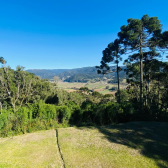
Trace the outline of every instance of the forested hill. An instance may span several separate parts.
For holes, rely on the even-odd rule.
[[[94,67],[87,67],[72,69],[51,69],[53,70],[45,69],[31,69],[26,71],[34,74],[39,76],[43,79],[45,78],[51,80],[52,80],[54,76],[59,76],[60,79],[67,82],[86,82],[90,80],[94,80],[96,81],[104,78],[105,76],[108,80],[109,79],[113,78],[114,81],[116,77],[116,71],[115,73],[116,67],[114,66],[110,68],[115,72],[113,72],[104,76],[100,74],[97,74],[97,69]],[[124,71],[125,67],[126,66],[122,66],[122,71],[120,73],[120,78],[126,78],[126,75]]]

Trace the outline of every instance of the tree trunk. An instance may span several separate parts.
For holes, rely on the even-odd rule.
[[[143,59],[142,44],[142,35],[141,33],[140,40],[140,111],[142,114],[143,106],[143,101],[142,103],[143,99],[143,94],[142,90],[143,80]]]
[[[120,105],[120,92],[119,81],[120,83],[119,78],[119,72],[118,63],[118,59],[117,61],[117,74],[118,86],[118,93],[119,97],[118,102]]]
[[[159,73],[158,75],[158,106],[160,109],[160,102],[159,104],[160,98],[160,82]]]
[[[148,81],[148,104],[149,110],[151,105],[150,94],[150,70],[149,68]]]
[[[2,115],[2,103],[0,101],[0,109]]]
[[[148,104],[148,100],[147,102],[148,98],[148,91],[147,78],[147,66],[146,68],[147,60],[147,55],[145,58],[145,68],[144,66],[145,72],[145,87],[146,91],[145,100],[145,106],[149,105]]]

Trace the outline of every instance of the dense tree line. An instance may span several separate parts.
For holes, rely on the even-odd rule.
[[[46,79],[41,79],[33,74],[25,71],[23,67],[18,66],[15,70],[5,66],[6,61],[1,56],[0,61],[3,65],[0,69],[0,136],[10,136],[33,131],[74,125],[80,126],[91,125],[104,125],[116,123],[141,120],[152,121],[168,121],[168,79],[168,63],[159,60],[163,52],[167,51],[168,37],[168,32],[162,32],[160,22],[156,17],[149,17],[148,15],[144,15],[141,19],[128,19],[128,25],[121,27],[121,30],[118,34],[118,38],[108,45],[108,47],[103,51],[103,55],[101,65],[97,67],[101,74],[111,73],[109,63],[115,63],[117,67],[116,71],[117,75],[118,90],[114,96],[110,94],[103,95],[95,91],[91,92],[88,88],[84,87],[80,88],[78,91],[69,93],[57,87],[57,80],[55,77],[55,83],[51,83]],[[126,66],[125,70],[128,75],[128,85],[126,90],[120,89],[120,71],[119,62],[122,58],[123,53],[129,55],[124,62]]]

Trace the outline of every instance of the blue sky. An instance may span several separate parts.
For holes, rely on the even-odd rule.
[[[4,57],[10,67],[15,69],[17,65],[23,66],[27,69],[62,69],[66,68],[68,69],[99,65],[102,57],[102,50],[104,50],[106,46],[116,38],[121,26],[127,23],[127,18],[141,18],[144,14],[148,14],[150,16],[157,16],[159,20],[161,20],[163,30],[168,30],[168,14],[167,12],[168,0],[143,0],[139,1],[131,0],[128,1],[122,0],[115,1],[111,0],[66,0],[62,1],[54,0],[10,0],[5,1],[1,1],[0,6],[0,56]]]

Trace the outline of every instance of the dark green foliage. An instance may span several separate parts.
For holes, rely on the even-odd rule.
[[[140,111],[143,112],[143,82],[144,84],[143,76],[144,72],[143,67],[143,60],[145,56],[145,53],[152,52],[151,50],[154,50],[154,47],[156,47],[156,44],[152,46],[151,45],[151,38],[155,37],[156,34],[158,34],[158,32],[161,32],[161,26],[160,22],[157,17],[149,17],[148,15],[144,15],[141,19],[133,19],[131,18],[127,20],[127,23],[129,24],[121,26],[121,30],[118,34],[119,39],[120,37],[120,42],[123,46],[124,48],[124,52],[132,52],[133,54],[134,55],[130,56],[132,58],[129,58],[131,63],[132,62],[135,63],[135,61],[138,61],[139,65],[139,69],[140,73],[139,72],[140,84]]]
[[[121,110],[119,114],[118,112],[117,118],[119,122],[123,123],[133,121],[133,115],[135,112],[135,110],[132,104],[133,103],[128,102],[124,101],[126,102],[122,101],[121,103],[120,106],[122,110]],[[124,95],[122,93],[121,91],[121,95]],[[122,98],[120,99],[122,100]]]
[[[5,64],[6,62],[3,57],[0,57],[0,63]]]
[[[96,109],[96,104],[95,104],[91,101],[89,100],[87,100],[83,102],[81,106],[82,114],[81,118],[82,116],[82,123],[80,124],[85,125],[85,124],[88,125],[92,125],[93,123],[94,117],[94,113]]]
[[[127,92],[127,90],[125,90],[121,89],[120,92],[120,100],[121,98],[120,102],[123,103],[129,100],[129,96]],[[117,101],[118,103],[119,95],[118,90],[115,95]]]
[[[108,102],[108,103],[101,105],[100,106],[97,110],[95,121],[97,124],[102,125],[106,125],[115,123],[119,122],[117,120],[117,114],[120,110],[120,108],[118,104],[113,102]]]
[[[59,99],[57,95],[58,94],[51,96],[50,96],[47,98],[45,102],[48,104],[57,104],[58,106],[59,100]]]
[[[89,87],[81,87],[79,90],[85,93],[89,93],[91,91],[87,88]]]
[[[100,92],[94,91],[92,92],[92,96],[100,98],[102,97],[102,94],[98,93]]]
[[[81,107],[79,107],[75,109],[72,114],[70,120],[70,124],[79,126],[80,125],[82,121],[82,117],[83,113],[81,109],[79,108]]]
[[[65,121],[70,119],[71,115],[71,110],[66,106],[60,106],[59,110],[59,114],[58,117],[60,122],[64,123]]]
[[[112,91],[116,91],[117,89],[117,87],[111,87],[110,90]]]
[[[109,89],[109,86],[106,86],[106,89]]]
[[[28,117],[29,112],[29,109],[25,107],[21,107],[17,112],[18,113],[16,113],[20,121],[19,123],[20,125],[21,130],[24,134],[26,131],[26,127],[28,122],[28,118],[29,116],[30,118],[30,114]]]
[[[1,114],[0,117],[0,131],[4,126],[5,128],[5,124],[6,126],[8,122],[7,118],[7,115],[5,114]]]

